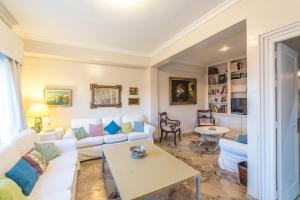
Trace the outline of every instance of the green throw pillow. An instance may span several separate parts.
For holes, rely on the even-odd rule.
[[[56,147],[54,143],[50,142],[51,143],[35,143],[36,150],[41,153],[46,160],[47,161],[49,161],[60,155],[59,149]]]
[[[128,133],[132,132],[131,122],[126,122],[128,123],[122,123],[121,125],[122,133]]]
[[[72,130],[73,130],[75,135],[78,140],[83,139],[87,137],[88,137],[88,135],[84,128],[82,127],[78,128],[72,128]]]
[[[21,188],[12,180],[3,176],[0,176],[0,199],[7,200],[26,200],[26,198],[22,192]]]

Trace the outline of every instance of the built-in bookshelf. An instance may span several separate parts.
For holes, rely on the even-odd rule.
[[[247,62],[246,58],[238,58],[240,59],[231,60],[215,65],[208,67],[208,107],[215,113],[222,113],[229,114],[233,113],[231,109],[231,99],[234,98],[243,98],[241,99],[247,98]]]

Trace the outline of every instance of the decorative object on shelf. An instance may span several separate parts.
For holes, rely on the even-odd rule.
[[[215,118],[212,117],[212,111],[210,110],[197,110],[197,117],[198,127],[205,126],[215,126]]]
[[[131,157],[135,159],[141,159],[145,157],[146,157],[147,153],[146,155],[146,150],[145,146],[134,146],[130,148],[131,153]]]
[[[219,74],[219,72],[218,68],[212,67],[211,66],[208,70],[208,75],[212,75]]]
[[[91,95],[91,99],[90,108],[94,109],[100,107],[118,107],[118,108],[122,106],[121,97],[122,86],[121,85],[111,86],[107,86],[94,84],[90,84]]]
[[[35,118],[34,122],[34,126],[33,128],[38,134],[43,128],[43,117],[47,117],[48,115],[48,106],[46,104],[34,103],[30,105],[30,107],[27,114],[29,117],[33,117]]]
[[[225,84],[227,81],[227,77],[224,73],[223,75],[219,75],[218,85],[219,84]]]
[[[196,104],[197,102],[197,79],[189,78],[188,78],[169,77],[169,99],[170,105],[175,105],[192,104]]]
[[[162,112],[164,113],[159,113],[159,123],[161,131],[160,144],[161,142],[163,137],[163,133],[165,133],[165,138],[163,139],[166,139],[168,134],[170,133],[174,134],[174,142],[175,146],[177,146],[176,141],[176,133],[178,133],[179,139],[181,142],[181,134],[180,121],[178,120],[173,120],[169,119],[166,112]]]
[[[128,105],[139,105],[140,103],[140,99],[138,98],[128,98]]]
[[[46,104],[50,106],[72,106],[72,90],[70,89],[45,89],[44,92],[44,96]]]
[[[129,95],[138,95],[138,88],[136,87],[130,87],[129,90]]]

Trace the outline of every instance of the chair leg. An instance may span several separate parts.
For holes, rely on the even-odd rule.
[[[181,142],[181,129],[179,129],[179,139]]]
[[[166,132],[166,134],[164,138],[165,141],[167,138],[168,132]]]
[[[177,147],[176,138],[176,132],[174,132],[174,141],[175,147]]]
[[[163,135],[163,131],[161,130],[160,143],[162,142]]]

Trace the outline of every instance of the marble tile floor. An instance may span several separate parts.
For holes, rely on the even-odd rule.
[[[162,144],[156,143],[157,144],[178,158],[200,171],[201,175],[201,200],[240,200],[245,199],[246,187],[240,185],[236,174],[222,170],[218,166],[217,161],[219,152],[217,151],[213,153],[206,150],[211,150],[211,146],[203,146],[201,149],[191,142],[199,139],[197,136],[190,134],[182,137],[182,141],[178,144],[177,148],[174,147],[173,142],[173,137],[170,135]],[[101,168],[102,160],[99,159],[83,162],[82,162],[77,181],[76,200],[103,200],[112,199],[119,200],[119,197],[111,175],[108,169],[103,175]],[[159,193],[155,194],[145,200],[184,200],[195,199],[195,180],[191,180],[185,182],[165,191],[160,191]]]

